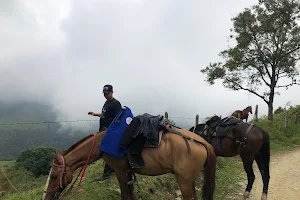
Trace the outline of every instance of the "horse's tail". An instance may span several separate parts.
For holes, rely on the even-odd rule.
[[[261,128],[261,130],[263,137],[263,144],[260,150],[262,160],[264,167],[265,172],[269,175],[270,165],[270,141],[268,133]]]
[[[215,188],[215,184],[216,168],[216,155],[213,148],[209,143],[207,146],[206,144],[207,153],[207,157],[206,162],[204,168],[204,182],[202,190],[202,194],[203,200],[213,200],[213,196]]]

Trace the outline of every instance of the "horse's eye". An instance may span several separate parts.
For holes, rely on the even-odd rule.
[[[55,179],[55,177],[56,179],[58,175],[57,174],[53,174],[52,176],[51,174],[51,178]]]

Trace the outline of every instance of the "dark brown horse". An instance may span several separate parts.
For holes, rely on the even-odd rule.
[[[160,143],[157,147],[151,148],[144,148],[142,152],[142,157],[144,161],[144,167],[140,169],[134,169],[133,172],[143,175],[155,176],[174,172],[184,200],[197,199],[195,187],[195,181],[204,165],[204,180],[202,197],[206,200],[212,200],[215,186],[216,157],[212,146],[198,135],[183,129],[177,131],[173,132],[168,131],[164,132]],[[92,135],[85,138],[73,145],[63,154],[58,151],[52,165],[45,188],[45,191],[42,200],[51,200],[56,198],[72,181],[75,170],[83,166],[88,158],[89,150],[91,153],[88,164],[94,162],[102,157],[106,163],[114,169],[120,186],[122,199],[123,200],[131,199],[132,200],[136,199],[133,192],[133,185],[129,185],[128,182],[130,180],[132,170],[130,170],[127,156],[125,154],[121,159],[117,159],[110,155],[100,151],[98,147],[105,135],[105,131],[97,133],[94,140]],[[91,148],[93,141],[96,143],[95,147]]]
[[[253,170],[253,165],[254,159],[258,166],[262,176],[263,186],[263,191],[261,199],[266,200],[267,198],[268,188],[270,176],[269,170],[270,154],[270,147],[269,134],[260,127],[246,123],[242,122],[234,125],[230,128],[225,136],[221,138],[217,138],[215,134],[211,137],[211,143],[214,148],[215,152],[217,156],[226,157],[232,157],[238,155],[241,157],[245,171],[247,175],[248,182],[244,194],[244,199],[249,198],[249,195],[252,188],[255,177]],[[206,129],[208,128],[206,124],[200,124],[195,127],[190,128],[190,131],[198,134],[205,139],[209,141]],[[215,117],[220,119],[219,117],[215,116]]]
[[[249,106],[244,109],[242,110],[237,110],[232,113],[232,117],[233,116],[235,117],[244,120],[242,119],[246,119],[246,123],[248,119],[249,111],[252,115],[252,106]]]

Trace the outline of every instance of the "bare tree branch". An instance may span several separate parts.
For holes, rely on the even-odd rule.
[[[287,77],[288,77],[290,76],[286,74],[286,75],[279,76],[279,74],[277,79]]]
[[[260,75],[265,84],[270,87],[272,85],[269,83],[265,80],[263,72],[260,68],[261,67],[259,67],[254,63],[256,62],[254,62],[250,59],[248,58],[244,58],[246,59],[243,63],[245,64],[250,63],[252,67],[256,69]]]
[[[281,85],[276,86],[276,88],[288,87],[291,86],[296,85],[300,85],[300,83],[289,83],[291,84]]]
[[[299,44],[297,48],[296,46],[296,48],[291,50],[287,52],[281,56],[280,56],[278,60],[279,60],[294,52],[300,49],[300,45]]]
[[[249,92],[254,94],[262,99],[268,104],[269,103],[265,98],[264,96],[259,94],[253,90],[249,89],[250,88],[245,88],[239,84],[237,84],[238,88]]]

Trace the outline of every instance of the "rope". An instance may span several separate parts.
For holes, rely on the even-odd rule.
[[[6,175],[2,167],[1,170],[3,174],[11,186],[19,193],[20,193],[16,188],[11,182]]]

